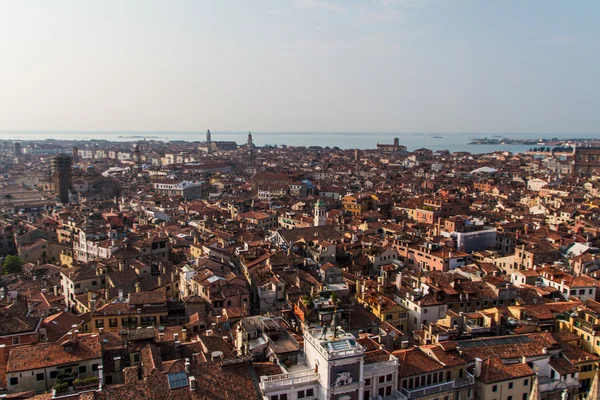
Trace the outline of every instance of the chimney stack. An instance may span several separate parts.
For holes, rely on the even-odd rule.
[[[474,375],[477,379],[478,378],[481,376],[481,372],[483,360],[480,358],[475,358],[475,366]]]
[[[135,287],[136,293],[140,293],[141,291],[141,286],[139,282],[136,282]]]

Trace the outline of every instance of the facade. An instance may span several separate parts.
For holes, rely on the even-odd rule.
[[[6,369],[6,380],[9,391],[14,393],[30,391],[45,392],[50,390],[59,376],[68,376],[72,379],[79,379],[93,377],[100,377],[102,361],[103,336],[98,334],[90,335],[79,335],[77,331],[72,331],[66,340],[61,343],[56,342],[44,343],[26,347],[16,348],[10,352]]]
[[[201,197],[203,193],[203,182],[195,181],[190,181],[182,180],[180,181],[172,180],[155,182],[153,186],[156,193],[169,196],[178,196],[187,199],[193,199]]]
[[[265,399],[276,400],[286,399],[290,400],[305,399],[342,400],[385,399],[406,399],[397,391],[398,361],[396,357],[384,351],[374,352],[369,346],[375,347],[373,342],[359,340],[352,335],[337,328],[326,326],[320,328],[307,328],[304,332],[304,352],[306,364],[296,365],[293,372],[269,376],[261,376],[260,388]]]
[[[589,174],[596,173],[600,172],[600,148],[596,147],[579,147],[575,149],[574,162],[574,173],[579,174]]]

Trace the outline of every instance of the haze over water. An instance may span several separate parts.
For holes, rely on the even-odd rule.
[[[600,139],[600,134],[556,134],[528,134],[516,133],[494,134],[458,133],[390,133],[356,132],[252,132],[254,142],[257,146],[274,145],[339,147],[345,149],[357,148],[362,149],[371,149],[376,148],[377,143],[392,143],[395,137],[400,138],[400,144],[407,146],[409,151],[424,147],[432,150],[467,151],[473,153],[486,153],[499,150],[506,150],[514,153],[527,151],[532,145],[512,145],[508,144],[488,145],[469,145],[470,138],[542,139],[549,139],[553,138],[566,139],[582,138],[593,139]],[[0,139],[21,140],[43,140],[47,139],[66,140],[101,140],[130,142],[144,139],[149,140],[172,141],[172,140],[205,141],[205,131],[192,132],[112,131],[83,132],[69,131],[64,132],[50,131],[10,132],[0,132]],[[241,145],[246,142],[248,132],[222,132],[211,130],[213,141],[234,141]]]

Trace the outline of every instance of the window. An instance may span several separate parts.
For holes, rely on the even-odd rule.
[[[16,336],[17,337],[12,337],[12,343],[13,345],[17,345],[20,344],[20,337]]]
[[[528,386],[529,382],[529,380],[527,379],[525,379],[523,384],[524,386]]]
[[[498,391],[498,387],[497,385],[493,385],[492,390],[492,392],[496,392]]]
[[[87,371],[87,367],[85,365],[81,365],[80,367],[79,365],[78,372],[80,374],[85,374]]]
[[[95,322],[96,329],[97,328],[105,327],[104,326],[104,320],[102,319],[97,319]]]
[[[9,381],[9,385],[13,386],[18,384],[18,377],[11,377]]]
[[[117,319],[118,318],[110,318],[109,321],[109,326],[112,327],[117,327],[118,324]]]
[[[386,381],[389,382],[392,380],[392,374],[388,374],[386,377]]]
[[[522,397],[522,400],[527,400],[528,398],[528,393],[524,393]]]
[[[307,397],[311,397],[314,396],[314,390],[311,388],[306,390],[306,395]]]
[[[384,378],[384,376],[380,376],[378,380],[379,383],[384,383],[385,376]]]
[[[92,364],[92,371],[98,371],[99,364]]]
[[[371,380],[369,379],[365,379],[365,386],[370,386],[371,384]]]
[[[45,374],[43,373],[37,373],[36,376],[36,381],[44,381],[45,377]]]
[[[508,389],[512,389],[513,387],[513,382],[509,382],[508,387]]]
[[[50,371],[50,379],[56,379],[58,372],[59,371],[54,370],[56,371]]]
[[[507,399],[508,400],[512,400],[513,399],[512,396],[508,396]]]
[[[299,399],[305,398],[305,391],[298,391],[297,396],[298,400]]]

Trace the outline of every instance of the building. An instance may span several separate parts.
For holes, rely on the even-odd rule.
[[[574,166],[574,173],[579,174],[589,174],[596,173],[600,172],[600,147],[579,147],[575,149]]]
[[[206,143],[210,143],[209,144],[212,142],[211,138],[211,134],[210,130],[207,130],[206,135]]]
[[[406,149],[407,150],[406,146],[400,145],[399,142],[399,138],[394,138],[394,140],[393,144],[383,144],[377,143],[377,149],[386,153],[408,154],[407,153]]]
[[[500,358],[490,358],[485,361],[479,358],[475,358],[475,365],[474,374],[477,381],[477,398],[483,400],[496,399],[500,398],[505,399],[527,399],[532,387],[532,383],[536,375],[530,366],[523,362],[513,363],[503,363]]]
[[[122,290],[119,290],[119,295],[114,301],[92,311],[90,315],[90,331],[97,332],[102,329],[108,332],[117,332],[164,325],[168,324],[168,312],[166,292],[163,290],[159,290],[151,292],[140,292],[130,293],[128,297],[124,297]]]
[[[77,330],[70,332],[65,341],[45,343],[11,349],[6,367],[6,379],[8,390],[12,393],[16,393],[30,391],[43,392],[51,390],[59,377],[70,380],[93,377],[100,378],[101,374],[103,338],[103,334],[85,335],[79,335]]]
[[[20,157],[22,155],[21,144],[19,142],[15,142],[14,145],[14,153],[15,157]]]
[[[16,249],[14,241],[14,230],[12,225],[6,225],[0,224],[0,257],[8,255],[14,253]]]
[[[326,211],[324,203],[320,198],[316,203],[314,209],[314,226],[324,226],[326,223]]]
[[[172,180],[166,180],[155,182],[153,185],[155,191],[159,194],[167,196],[178,196],[187,199],[193,199],[201,197],[203,193],[203,182],[199,181],[191,181],[170,179]]]
[[[64,154],[59,154],[52,160],[52,175],[54,183],[54,190],[59,199],[62,203],[69,203],[69,194],[72,189],[72,164],[73,160],[71,156]]]
[[[324,326],[320,328],[306,328],[304,332],[304,344],[305,364],[294,365],[291,372],[277,375],[265,376],[260,377],[260,389],[265,399],[272,400],[288,399],[359,400],[376,398],[381,399],[405,399],[398,391],[398,359],[369,339],[359,339],[337,327],[337,317],[334,317],[331,326]]]

